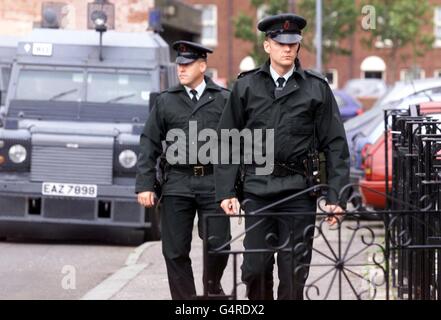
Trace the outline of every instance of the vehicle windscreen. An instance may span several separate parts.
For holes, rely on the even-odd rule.
[[[152,82],[150,74],[111,73],[107,72],[85,72],[81,70],[76,71],[34,70],[21,70],[18,79],[15,100],[24,100],[55,101],[85,102],[109,104],[121,104],[148,105]]]
[[[20,100],[29,100],[52,101],[81,101],[81,95],[84,78],[84,73],[80,71],[65,71],[43,70],[21,70],[18,79],[15,99]]]
[[[111,103],[132,104],[143,105],[148,104],[152,81],[150,75],[142,74],[123,74],[91,72],[88,74],[87,85],[87,91],[86,102],[104,103]]]

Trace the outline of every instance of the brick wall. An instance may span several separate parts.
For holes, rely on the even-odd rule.
[[[232,19],[240,13],[244,12],[255,18],[257,14],[250,4],[250,0],[181,0],[190,4],[215,4],[218,8],[218,44],[214,47],[215,53],[209,57],[209,67],[217,70],[219,79],[233,80],[239,72],[239,66],[242,59],[248,55],[251,49],[251,44],[235,38]],[[23,35],[29,33],[35,24],[39,24],[41,13],[41,5],[44,0],[0,0],[0,34],[13,35]],[[326,67],[338,70],[339,87],[343,86],[345,82],[351,78],[357,78],[361,76],[360,65],[367,56],[379,56],[388,64],[388,49],[369,49],[362,47],[360,40],[366,31],[362,31],[360,23],[353,41],[353,53],[350,57],[342,56],[332,57]],[[134,32],[145,31],[147,27],[147,19],[149,8],[154,7],[154,0],[111,0],[115,5],[115,28],[119,31]],[[87,0],[59,0],[70,4],[69,29],[86,29]],[[441,69],[441,48],[435,48],[422,57],[418,58],[417,62],[425,71],[427,77],[433,76],[435,70]],[[394,79],[399,81],[400,71],[412,65],[412,61],[397,61],[396,72],[394,76],[389,65],[385,75],[390,84]],[[315,64],[315,56],[304,49],[301,52],[301,60],[304,68],[313,68]],[[432,4],[441,6],[441,0],[429,0]],[[429,28],[421,32],[433,32],[433,28]],[[350,41],[344,41],[343,45],[350,46]],[[407,49],[399,53],[411,52]]]
[[[27,34],[32,30],[33,26],[39,24],[41,20],[41,11],[42,3],[51,1],[37,0],[0,0],[0,34],[9,35],[23,35]],[[115,6],[115,29],[119,31],[130,32],[146,31],[147,26],[148,9],[154,6],[154,0],[119,0],[117,1],[111,1]],[[87,29],[87,3],[93,1],[81,0],[61,0],[59,1],[54,1],[69,4],[69,10],[68,23],[65,29],[79,29],[77,30]]]

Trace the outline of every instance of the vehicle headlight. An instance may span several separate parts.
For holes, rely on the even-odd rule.
[[[119,161],[122,167],[126,169],[130,169],[134,167],[136,165],[137,161],[137,156],[135,152],[131,150],[125,150],[121,152],[119,156]]]
[[[24,162],[26,160],[27,156],[27,152],[25,147],[19,144],[17,144],[12,146],[11,146],[9,150],[9,157],[12,162],[16,164],[20,164]]]

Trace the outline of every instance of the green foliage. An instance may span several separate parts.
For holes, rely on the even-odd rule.
[[[357,18],[357,9],[354,1],[340,0],[323,0],[323,9],[324,17],[323,22],[324,60],[326,64],[331,54],[350,54],[350,50],[340,46],[340,40],[344,39],[351,35],[355,29]],[[251,55],[258,65],[262,63],[268,58],[262,47],[263,38],[263,34],[257,32],[256,23],[255,19],[247,14],[242,12],[234,18],[235,32],[236,37],[252,43],[253,47]],[[315,0],[301,0],[296,2],[298,3],[298,13],[307,19],[308,25],[303,33],[304,37],[303,46],[310,51],[315,51],[313,41],[315,34]],[[264,16],[274,15],[279,13],[288,12],[289,0],[251,0],[252,6],[257,9],[263,6],[264,10]]]
[[[334,54],[341,55],[351,55],[351,49],[342,47],[342,40],[349,38],[355,32],[357,23],[357,19],[359,12],[355,1],[339,0],[323,0],[323,26],[322,30],[323,46],[323,60],[325,65],[329,60],[330,56]],[[302,0],[299,4],[299,13],[307,19],[308,23],[307,27],[305,28],[303,45],[308,51],[315,52],[314,40],[316,29],[316,0]]]
[[[262,64],[267,58],[266,52],[264,52],[262,44],[265,36],[257,30],[257,21],[246,13],[242,12],[233,19],[235,28],[235,37],[253,43],[253,48],[250,55],[258,65]],[[264,12],[264,16],[268,16],[286,12],[288,11],[288,0],[251,0],[251,5],[257,9],[262,7]]]
[[[363,1],[361,5],[370,5],[374,7],[376,11],[376,27],[371,30],[367,30],[367,36],[361,41],[370,48],[379,40],[387,41],[390,44],[388,53],[389,59],[388,64],[395,68],[399,50],[406,47],[411,47],[412,55],[401,54],[400,58],[404,60],[412,59],[415,66],[416,62],[416,58],[423,55],[432,47],[434,40],[433,32],[425,33],[423,31],[427,26],[431,31],[433,27],[433,7],[428,0],[371,0],[367,1]]]

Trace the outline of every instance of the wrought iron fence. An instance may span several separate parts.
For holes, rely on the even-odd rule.
[[[419,108],[413,106],[406,110],[385,110],[385,193],[363,187],[365,192],[381,194],[387,201],[387,209],[373,213],[366,212],[361,206],[362,200],[359,185],[348,185],[340,193],[340,198],[350,203],[344,213],[344,219],[331,227],[326,221],[331,213],[322,207],[323,201],[319,199],[317,212],[288,212],[278,213],[272,210],[285,201],[293,201],[311,190],[306,190],[292,195],[263,208],[232,217],[232,225],[241,219],[253,219],[253,223],[249,223],[228,242],[216,248],[210,245],[211,238],[204,231],[204,262],[211,255],[229,255],[232,271],[232,290],[225,296],[210,296],[206,290],[201,298],[243,299],[247,295],[239,290],[243,284],[239,267],[244,255],[289,254],[291,260],[290,270],[294,284],[303,287],[303,299],[404,299],[415,300],[440,299],[441,271],[440,255],[441,251],[441,198],[440,194],[441,178],[441,122],[420,114]],[[275,233],[266,234],[264,245],[251,251],[243,248],[243,237],[267,219],[283,220],[288,217],[298,219],[305,216],[314,217],[316,222],[304,227],[300,241],[292,242],[290,238],[298,237],[299,229],[291,228],[287,239],[278,239]],[[205,230],[216,219],[226,218],[218,215],[206,215],[203,222]],[[300,258],[312,252],[312,260],[305,261]],[[329,186],[322,185],[315,188],[329,192]],[[349,198],[344,195],[351,191]],[[375,220],[365,219],[374,216]]]

